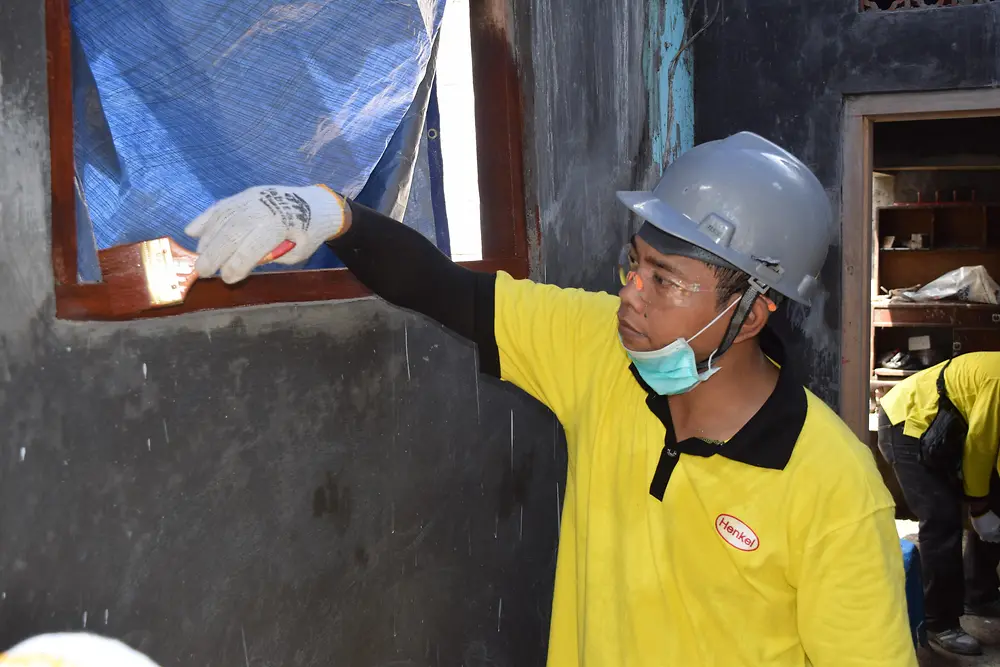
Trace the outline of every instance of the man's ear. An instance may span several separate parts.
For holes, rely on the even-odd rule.
[[[767,323],[771,313],[769,300],[763,297],[758,297],[752,305],[747,317],[742,326],[740,331],[734,339],[733,345],[757,336]]]

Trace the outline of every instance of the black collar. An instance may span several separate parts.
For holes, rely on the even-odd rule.
[[[629,367],[635,378],[647,393],[647,406],[666,428],[664,447],[650,486],[650,494],[662,501],[671,474],[681,454],[709,457],[717,454],[729,459],[757,467],[776,470],[781,470],[787,465],[805,420],[807,407],[805,390],[787,363],[783,341],[767,326],[760,334],[760,345],[763,352],[781,366],[775,389],[755,415],[729,441],[720,445],[693,437],[677,442],[667,397],[657,394],[643,381],[634,365]]]

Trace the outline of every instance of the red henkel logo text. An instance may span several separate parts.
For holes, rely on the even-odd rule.
[[[760,544],[757,536],[752,529],[739,519],[727,514],[720,514],[717,518],[715,524],[717,531],[724,540],[733,547],[742,551],[748,552],[756,550]]]

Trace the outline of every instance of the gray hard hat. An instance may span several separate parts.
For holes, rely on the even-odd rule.
[[[725,139],[703,143],[684,153],[666,168],[659,182],[652,191],[618,192],[618,198],[650,225],[706,251],[755,278],[765,286],[800,303],[809,304],[832,238],[833,214],[827,195],[817,178],[799,159],[775,144],[753,133],[741,132]],[[667,247],[662,252],[675,255]]]

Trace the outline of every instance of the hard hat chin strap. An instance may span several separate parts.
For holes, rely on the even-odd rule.
[[[769,288],[754,277],[750,277],[748,286],[734,311],[725,334],[718,348],[711,354],[707,360],[698,362],[697,368],[698,372],[705,372],[710,366],[711,362],[715,361],[727,351],[739,333],[749,314],[755,301],[760,297],[766,294]]]

